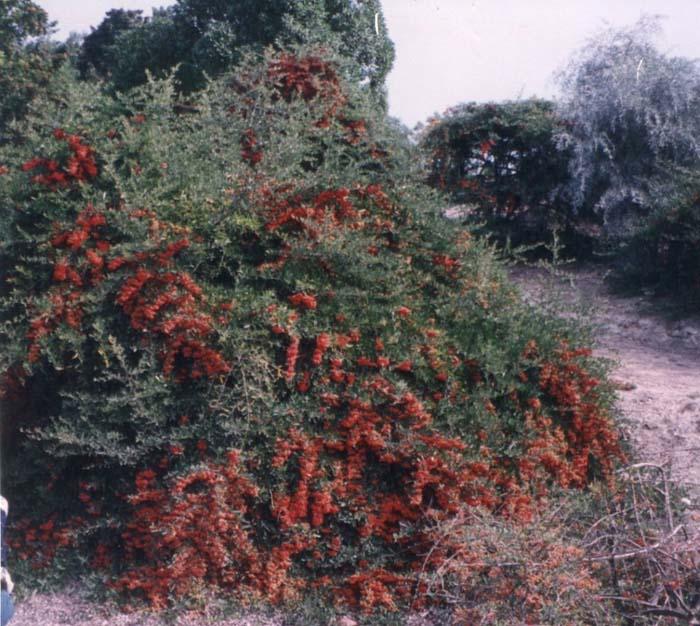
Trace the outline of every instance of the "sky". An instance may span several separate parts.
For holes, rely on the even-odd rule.
[[[410,127],[458,103],[510,100],[535,96],[551,98],[558,93],[554,75],[597,30],[609,26],[630,26],[644,14],[664,15],[664,33],[658,40],[659,49],[670,54],[700,59],[700,37],[696,34],[700,20],[700,0],[381,0],[390,36],[396,47],[396,60],[387,80],[390,113]],[[102,20],[105,13],[112,8],[141,9],[149,16],[152,8],[169,4],[168,0],[36,0],[58,24],[57,38],[65,38],[70,32],[87,33]]]

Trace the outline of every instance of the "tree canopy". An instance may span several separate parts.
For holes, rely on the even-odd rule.
[[[24,113],[28,104],[47,83],[59,59],[54,52],[41,38],[49,34],[52,25],[45,10],[30,0],[3,0],[0,4],[0,142],[5,140],[6,125],[12,120],[20,118]]]
[[[86,37],[80,57],[81,70],[85,76],[91,66],[102,77],[111,79],[119,90],[144,83],[147,70],[158,75],[179,64],[178,77],[182,90],[189,91],[202,86],[204,75],[215,76],[239,62],[245,52],[273,45],[283,46],[308,44],[324,46],[344,59],[343,72],[357,82],[366,83],[379,100],[383,100],[384,80],[393,63],[394,49],[389,39],[379,0],[252,0],[230,1],[179,0],[171,7],[155,11],[152,18],[143,19],[138,11],[111,11],[97,28]]]
[[[562,137],[562,143],[572,147],[570,188],[574,206],[578,211],[594,213],[600,216],[609,235],[617,236],[634,231],[651,211],[655,203],[653,188],[671,167],[697,164],[700,153],[700,66],[694,60],[669,56],[658,51],[652,41],[661,28],[658,18],[644,17],[632,27],[604,30],[586,44],[559,76],[563,93],[559,112],[570,124],[570,128]]]

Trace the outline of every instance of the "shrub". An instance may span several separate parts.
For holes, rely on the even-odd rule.
[[[427,180],[430,185],[448,191],[452,200],[466,205],[476,220],[486,220],[486,230],[503,240],[509,238],[516,243],[544,242],[552,230],[568,228],[571,217],[563,190],[568,178],[568,151],[557,149],[557,136],[564,128],[564,122],[555,114],[553,102],[534,100],[481,104],[464,104],[449,110],[444,116],[432,121],[423,133],[420,144],[427,165]]]
[[[370,610],[412,601],[433,525],[467,507],[491,511],[516,522],[537,514],[552,487],[578,488],[595,479],[609,477],[620,451],[608,410],[609,390],[579,331],[523,306],[488,249],[467,232],[457,232],[438,218],[429,192],[407,184],[402,138],[376,114],[368,98],[344,84],[333,62],[310,51],[251,59],[233,75],[211,85],[185,107],[175,101],[171,82],[155,82],[113,101],[84,83],[30,124],[25,145],[0,157],[5,169],[0,183],[13,208],[3,221],[2,358],[6,411],[19,426],[12,452],[3,456],[16,509],[25,511],[11,541],[19,554],[41,568],[62,552],[78,549],[114,588],[135,591],[158,608],[198,586],[209,586],[279,601],[318,586],[338,601]]]
[[[565,519],[564,504],[559,504],[556,515],[546,514],[524,524],[467,510],[435,527],[431,536],[434,542],[429,557],[436,562],[426,569],[427,595],[439,598],[440,602],[452,607],[453,624],[514,624],[563,625],[612,623],[601,619],[606,617],[599,595],[600,588],[596,568],[587,561],[587,554],[579,542],[571,537]]]
[[[626,290],[645,288],[660,296],[672,296],[682,311],[700,311],[700,197],[698,193],[700,179],[696,170],[681,170],[674,175],[670,174],[663,186],[655,190],[655,194],[660,200],[644,226],[629,241],[618,258],[613,283],[617,286]]]
[[[660,619],[672,623],[692,623],[700,617],[698,585],[700,581],[700,531],[686,507],[688,503],[684,493],[670,477],[669,468],[651,463],[637,463],[619,470],[616,477],[617,487],[616,494],[598,493],[588,504],[592,509],[579,509],[577,518],[588,527],[580,542],[590,564],[599,566],[598,577],[601,585],[599,595],[606,617],[605,623],[658,624]]]

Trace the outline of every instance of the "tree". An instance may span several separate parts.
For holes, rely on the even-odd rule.
[[[700,156],[700,68],[695,60],[666,56],[654,47],[653,38],[661,30],[658,18],[645,17],[629,28],[605,30],[589,41],[559,76],[563,92],[560,113],[570,124],[570,129],[561,135],[561,143],[572,147],[570,191],[575,209],[580,213],[597,215],[602,221],[607,234],[615,238],[622,237],[636,230],[655,205],[653,188],[669,166],[689,166],[697,163]]]
[[[296,2],[285,16],[285,27],[283,41],[295,44],[311,43],[325,45],[338,52],[346,61],[344,69],[347,76],[361,84],[367,84],[373,94],[383,101],[385,79],[392,66],[394,58],[394,47],[388,36],[381,6],[379,0],[307,0]]]
[[[50,26],[47,14],[43,9],[30,0],[4,0],[0,5],[0,50],[4,56],[11,54],[17,47],[23,45],[29,38],[41,36],[47,34]]]
[[[142,11],[114,9],[109,11],[98,27],[92,29],[91,33],[84,38],[78,60],[78,68],[84,78],[92,68],[100,75],[108,75],[111,68],[117,60],[112,57],[113,45],[120,34],[143,24],[145,20],[142,16]]]
[[[198,80],[192,78],[191,63],[188,57],[194,46],[194,42],[188,38],[173,18],[174,10],[170,7],[154,10],[153,17],[139,26],[122,31],[115,39],[114,43],[107,48],[104,78],[108,79],[119,90],[129,89],[146,82],[147,71],[156,76],[163,76],[180,63],[177,75],[178,81],[183,91],[190,91],[196,86],[201,86],[201,75]]]
[[[9,122],[23,116],[29,103],[48,82],[53,72],[62,60],[62,56],[43,40],[30,41],[48,35],[52,26],[45,11],[31,0],[3,0],[0,4],[0,142],[7,140],[6,127]]]
[[[117,88],[124,89],[144,82],[146,69],[157,76],[180,64],[178,78],[182,90],[187,92],[203,86],[204,74],[217,76],[240,60],[245,52],[252,50],[261,51],[265,46],[316,45],[321,44],[344,59],[343,72],[357,82],[365,83],[380,102],[384,101],[384,80],[393,63],[394,49],[388,37],[379,0],[331,0],[218,0],[213,2],[198,0],[179,0],[174,6],[157,11],[152,19],[139,23],[137,18],[129,19],[125,12],[111,12],[99,27],[87,38],[83,56],[86,63],[91,62],[100,75],[112,78]]]

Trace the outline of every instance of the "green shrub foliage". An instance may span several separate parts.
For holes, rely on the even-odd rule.
[[[477,219],[486,219],[490,231],[519,242],[544,240],[555,227],[563,228],[568,224],[570,215],[564,194],[564,186],[568,179],[568,151],[557,149],[557,136],[565,127],[555,113],[553,103],[542,100],[522,101],[484,104],[468,103],[451,109],[443,116],[432,121],[424,131],[421,140],[421,147],[426,163],[428,185],[448,191],[453,201],[468,205]]]
[[[431,527],[466,507],[484,509],[516,521],[530,518],[553,488],[576,488],[609,474],[620,452],[607,408],[608,389],[579,332],[522,304],[488,249],[469,234],[439,220],[432,194],[407,183],[407,141],[378,115],[365,93],[342,83],[338,66],[313,51],[254,57],[185,104],[176,101],[171,81],[150,82],[127,96],[107,99],[92,84],[80,83],[31,120],[23,146],[0,152],[0,191],[7,201],[2,223],[2,360],[5,425],[13,445],[2,458],[17,518],[11,539],[16,555],[41,568],[63,554],[80,553],[110,586],[142,596],[158,608],[205,585],[279,601],[318,586],[340,601],[369,611],[422,597],[419,570],[436,568],[450,553],[430,550]]]
[[[661,296],[671,296],[682,312],[692,312],[700,310],[700,173],[694,169],[687,170],[677,169],[674,175],[671,170],[665,183],[654,190],[654,194],[658,199],[654,209],[643,227],[627,242],[618,258],[613,279],[616,285],[627,290],[643,287]]]

